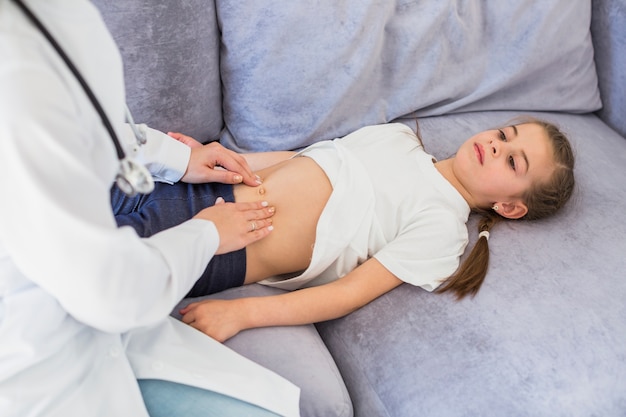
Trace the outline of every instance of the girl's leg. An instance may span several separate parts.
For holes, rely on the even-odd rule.
[[[138,381],[147,410],[151,417],[169,417],[173,416],[200,417],[276,417],[277,415],[267,410],[243,401],[227,396],[199,388],[168,381],[149,379]]]
[[[111,204],[118,226],[132,226],[141,237],[148,237],[160,231],[177,225],[191,218],[204,208],[214,205],[217,198],[221,197],[228,202],[234,201],[232,186],[218,183],[192,184],[181,183],[169,184],[156,182],[154,191],[147,195],[137,195],[133,197],[128,197],[115,185],[111,190]]]
[[[233,189],[231,185],[216,183],[196,184],[176,183],[171,185],[162,183],[155,183],[155,189],[151,194],[128,197],[120,189],[115,186],[111,189],[111,204],[118,226],[132,226],[140,237],[148,237],[163,230],[177,225],[191,218],[204,208],[214,205],[217,198],[221,197],[228,202],[234,202]],[[207,295],[230,288],[243,285],[246,272],[246,248],[226,254],[214,256],[203,273],[187,296],[192,297]]]
[[[205,270],[189,292],[185,297],[197,297],[216,293],[227,289],[244,285],[246,270],[246,248],[236,251],[220,255],[214,255]]]

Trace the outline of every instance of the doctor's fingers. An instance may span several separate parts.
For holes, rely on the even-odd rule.
[[[193,182],[200,178],[200,182],[218,182],[234,184],[242,182],[251,186],[259,186],[260,180],[252,171],[245,158],[241,155],[235,152],[225,148],[217,142],[213,142],[198,148],[192,148],[192,151],[187,172],[188,179],[182,178],[188,182]]]
[[[242,220],[246,221],[266,219],[272,217],[275,213],[275,207],[271,206],[267,201],[243,202],[224,202],[223,197],[218,197],[215,202],[215,205],[206,208],[197,213],[193,218],[202,218],[208,220],[213,220],[217,216],[229,216],[233,218],[233,220]]]
[[[273,227],[271,219],[266,219],[262,220],[247,221],[240,226],[239,225],[240,232],[237,234],[233,234],[223,233],[219,225],[218,227],[218,232],[220,236],[220,244],[215,254],[222,254],[234,251],[245,247],[268,236],[273,229]]]
[[[203,144],[195,139],[191,137],[178,132],[167,132],[167,136],[168,135],[176,140],[185,144],[190,147],[195,148],[193,147],[199,148],[203,146]]]
[[[226,184],[237,184],[244,183],[249,186],[257,186],[262,183],[260,177],[251,174],[249,175],[244,175],[240,172],[236,171],[227,170],[220,167],[217,168],[203,167],[202,170],[198,170],[195,175],[190,175],[182,179],[186,182],[193,182],[194,177],[198,180],[194,182],[216,182]]]
[[[224,169],[222,170],[214,170],[215,174],[219,174],[220,172],[229,176],[229,181],[224,183],[238,184],[236,183],[242,183],[254,187],[258,186],[262,183],[261,178],[253,173],[246,160],[242,156],[231,151],[227,151],[231,153],[231,154],[224,158],[218,161],[218,166]]]
[[[217,254],[221,254],[240,249],[267,236],[272,230],[271,216],[275,213],[273,207],[267,206],[267,203],[256,202],[254,203],[223,203],[201,210],[194,218],[209,220],[213,222],[217,229],[220,239]]]
[[[235,203],[237,209],[241,211],[247,220],[257,220],[266,219],[272,217],[275,213],[275,207],[269,205],[268,201],[259,201],[255,202]]]

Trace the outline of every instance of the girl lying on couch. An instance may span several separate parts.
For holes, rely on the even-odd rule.
[[[574,157],[567,138],[553,124],[528,118],[516,124],[477,134],[466,141],[453,157],[438,162],[423,150],[419,136],[404,124],[389,124],[365,127],[343,138],[314,144],[300,152],[273,152],[244,155],[250,165],[264,181],[261,186],[210,184],[159,184],[152,194],[130,199],[114,189],[112,199],[118,225],[131,225],[144,237],[188,219],[221,196],[227,201],[270,201],[275,212],[271,220],[250,220],[250,229],[276,226],[270,235],[240,251],[214,257],[188,296],[199,296],[254,282],[294,291],[275,296],[194,302],[181,310],[183,321],[222,342],[244,329],[267,326],[307,324],[337,318],[352,312],[404,282],[437,292],[451,291],[459,298],[477,293],[487,272],[489,230],[500,219],[539,219],[556,212],[571,196],[574,186]],[[471,210],[484,215],[479,224],[479,238],[470,255],[459,269],[459,261],[468,242],[467,221]],[[192,138],[173,132],[174,137],[190,146],[203,146]]]

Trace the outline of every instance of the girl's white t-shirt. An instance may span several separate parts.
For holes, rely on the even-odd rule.
[[[297,155],[313,158],[322,168],[332,183],[333,191],[317,225],[315,246],[310,265],[304,272],[291,278],[277,277],[264,280],[262,284],[290,290],[331,282],[345,275],[373,256],[388,270],[403,281],[432,291],[455,272],[468,241],[467,222],[470,211],[468,204],[453,186],[439,173],[434,164],[435,159],[424,151],[413,131],[404,124],[395,123],[364,127],[343,138],[316,143]]]

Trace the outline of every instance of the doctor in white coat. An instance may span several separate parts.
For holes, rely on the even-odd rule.
[[[215,402],[219,415],[299,415],[299,389],[284,379],[242,357],[190,327],[168,317],[169,312],[187,292],[215,253],[233,250],[269,234],[268,210],[259,205],[219,204],[187,222],[146,239],[139,239],[133,230],[116,227],[109,200],[109,191],[120,165],[112,140],[88,97],[57,52],[12,0],[0,0],[0,416],[148,416],[137,379],[170,381],[183,394],[187,386],[199,387],[221,399]],[[211,180],[255,184],[255,179],[238,155],[214,145],[193,151],[162,133],[148,129],[148,144],[138,148],[131,130],[124,122],[124,89],[120,55],[97,10],[87,0],[23,0],[63,47],[99,100],[127,154],[141,160],[157,180],[169,182]],[[169,404],[184,406],[185,394]],[[250,232],[251,220],[262,226]],[[226,166],[227,171],[213,169],[216,164]]]

